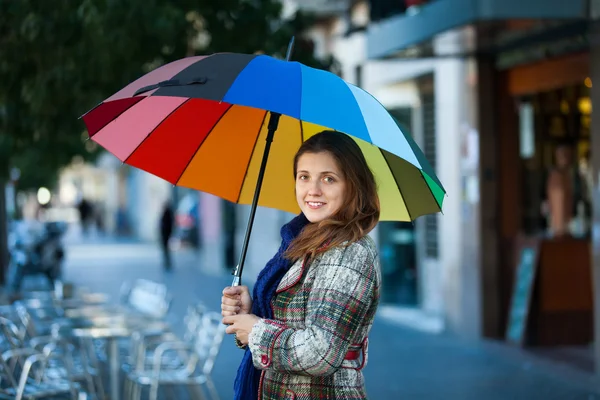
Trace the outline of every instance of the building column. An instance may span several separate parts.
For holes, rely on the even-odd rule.
[[[480,209],[480,135],[477,115],[478,73],[476,60],[471,58],[448,58],[438,60],[435,73],[436,130],[438,152],[437,157],[437,168],[439,177],[448,194],[444,202],[443,215],[439,216],[439,232],[441,275],[444,304],[445,327],[448,332],[468,339],[476,340],[482,336],[481,254]],[[450,51],[453,45],[462,42],[455,37],[465,32],[454,31],[437,37],[436,41],[440,48]]]
[[[222,221],[222,201],[219,197],[206,193],[199,193],[199,200],[200,229],[201,235],[201,268],[211,273],[219,273],[223,270],[224,256],[224,243]]]

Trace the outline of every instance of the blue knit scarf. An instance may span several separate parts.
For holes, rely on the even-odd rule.
[[[253,290],[253,298],[252,313],[259,317],[270,319],[274,317],[272,312],[271,301],[280,282],[293,263],[284,258],[284,253],[292,242],[309,222],[302,213],[281,228],[281,233],[282,241],[279,249],[275,256],[270,260],[259,274]],[[258,394],[261,371],[254,367],[250,350],[247,348],[241,363],[238,369],[234,387],[234,400],[252,400],[258,398]]]

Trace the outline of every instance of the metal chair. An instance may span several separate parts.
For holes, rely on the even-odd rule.
[[[154,353],[158,345],[167,342],[181,342],[193,345],[194,339],[202,327],[202,318],[206,311],[205,307],[201,302],[189,306],[184,317],[184,324],[185,328],[182,340],[171,330],[157,333],[137,332],[132,335],[130,349],[127,361],[121,366],[126,375],[134,371],[143,371],[152,369],[154,358]],[[163,360],[163,366],[173,369],[179,368],[187,362],[187,353],[181,352],[170,352],[166,354]],[[125,398],[130,398],[133,390],[133,383],[129,380],[125,380]]]
[[[52,361],[60,360],[58,364],[54,362],[47,366],[47,372],[49,377],[69,376],[69,379],[75,382],[84,382],[87,388],[86,392],[99,400],[104,398],[104,391],[99,362],[95,356],[92,341],[79,340],[71,341],[57,334],[47,327],[40,329],[38,321],[35,321],[28,309],[18,302],[15,306],[18,326],[13,321],[0,317],[0,333],[4,335],[4,339],[10,346],[10,350],[32,349],[45,355]],[[37,333],[41,330],[46,333],[50,330],[51,334],[38,336]],[[53,323],[49,319],[47,323]],[[16,360],[22,361],[18,357]]]
[[[166,385],[207,386],[211,398],[218,399],[218,394],[211,378],[211,372],[220,349],[226,328],[221,322],[221,314],[214,312],[209,312],[201,317],[200,326],[191,341],[186,342],[182,340],[167,341],[160,344],[153,350],[151,368],[145,361],[143,369],[135,369],[127,374],[127,378],[133,387],[131,391],[131,399],[140,399],[142,387],[150,386],[149,400],[158,400],[158,390],[160,385]],[[169,352],[175,352],[179,357],[179,363],[174,363],[168,357]]]
[[[57,368],[58,364],[65,363],[63,359],[52,352],[52,344],[45,345],[45,352],[41,352],[35,349],[26,347],[18,348],[13,347],[20,343],[19,330],[13,323],[3,318],[0,333],[0,347],[3,351],[0,360],[0,399],[10,398],[15,400],[28,399],[45,399],[55,396],[68,396],[73,399],[77,399],[79,392],[79,388],[69,376],[67,368]]]
[[[154,333],[143,332],[139,331],[132,336],[129,360],[131,365],[138,369],[143,369],[144,365],[150,365],[152,362],[152,354],[149,352],[159,344],[166,341],[180,341],[179,337],[171,331]],[[191,343],[201,327],[203,315],[206,313],[206,308],[201,302],[194,305],[190,305],[184,318],[184,328],[183,342]]]
[[[170,309],[172,298],[167,289],[166,285],[149,280],[143,279],[138,279],[131,285],[125,282],[121,288],[121,301],[129,310],[147,317],[157,319],[161,319],[165,317]]]

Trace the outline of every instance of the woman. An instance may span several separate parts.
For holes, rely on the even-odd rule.
[[[305,141],[294,158],[294,174],[296,181],[296,197],[302,213],[281,228],[282,242],[279,251],[260,273],[254,289],[252,301],[246,286],[224,288],[222,302],[223,323],[229,325],[226,333],[235,334],[238,346],[247,349],[239,369],[235,384],[235,399],[367,399],[361,370],[366,363],[368,334],[374,318],[379,299],[380,275],[375,243],[367,234],[379,221],[379,204],[375,180],[358,145],[348,136],[338,132],[324,131]]]

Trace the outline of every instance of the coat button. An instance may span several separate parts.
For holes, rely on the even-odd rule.
[[[261,362],[263,365],[267,365],[268,363],[268,356],[266,355],[262,355],[261,358]]]

